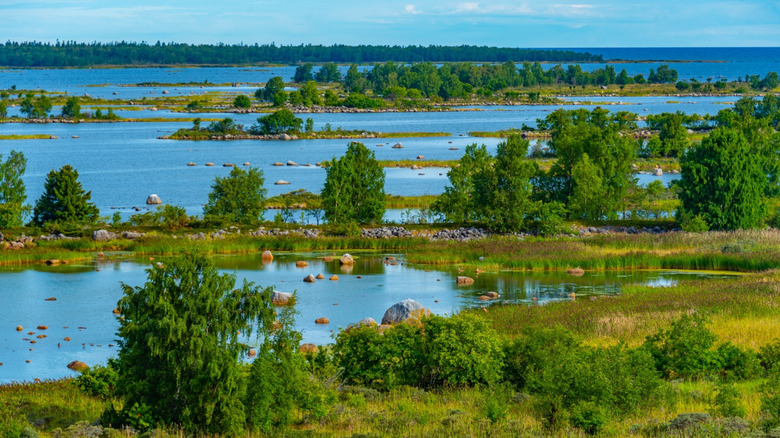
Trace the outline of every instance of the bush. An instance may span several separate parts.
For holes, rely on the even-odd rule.
[[[711,350],[717,336],[707,328],[708,321],[702,315],[695,313],[691,315],[685,315],[673,322],[670,328],[666,330],[662,329],[654,335],[648,336],[643,346],[649,351],[655,361],[656,367],[663,375],[669,378],[681,377],[686,378],[701,376],[710,371],[716,356]]]
[[[771,372],[770,379],[762,386],[761,401],[761,411],[766,417],[764,427],[768,429],[780,425],[780,369],[774,368]]]
[[[503,353],[497,336],[484,320],[472,315],[460,315],[451,317],[434,316],[422,319],[422,327],[406,324],[399,324],[380,334],[376,328],[360,327],[340,332],[337,336],[334,351],[335,362],[344,370],[343,378],[349,383],[355,383],[385,390],[404,385],[433,388],[447,386],[470,386],[498,382],[501,375]]]
[[[107,366],[96,365],[85,370],[76,378],[76,383],[80,390],[88,394],[104,399],[109,399],[113,397],[114,388],[116,387],[118,376],[115,359],[109,359]]]
[[[746,415],[746,410],[743,404],[741,403],[739,394],[735,387],[731,384],[721,382],[717,386],[717,391],[712,403],[712,410],[715,415],[727,418],[736,417],[741,418]]]
[[[233,103],[233,106],[237,108],[250,108],[251,106],[251,101],[249,97],[245,95],[240,95],[235,98],[235,99]]]
[[[285,109],[281,109],[273,113],[256,119],[258,123],[250,128],[250,133],[254,135],[276,135],[286,133],[295,133],[301,130],[303,122],[300,118],[296,117],[292,111]]]
[[[609,421],[609,414],[605,408],[592,402],[581,402],[573,407],[570,418],[572,425],[581,429],[588,435],[594,435],[602,431]]]
[[[745,380],[757,377],[761,374],[761,367],[760,362],[755,352],[749,349],[743,350],[729,343],[724,343],[719,346],[715,352],[715,362],[714,367],[716,372],[726,381]]]
[[[771,343],[763,346],[759,349],[758,357],[762,366],[766,371],[770,371],[777,366],[780,365],[780,339],[776,338]]]

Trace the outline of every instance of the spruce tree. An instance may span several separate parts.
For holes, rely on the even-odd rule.
[[[40,226],[49,223],[73,225],[92,225],[99,219],[99,209],[90,201],[92,192],[85,192],[81,184],[78,180],[78,171],[68,164],[57,170],[50,171],[44,184],[44,192],[36,203],[33,212],[33,222]]]

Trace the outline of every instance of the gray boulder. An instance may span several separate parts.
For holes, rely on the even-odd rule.
[[[111,240],[117,238],[117,234],[110,232],[106,230],[95,230],[92,235],[92,239],[96,241],[106,241]]]
[[[368,317],[370,318],[365,318],[358,322],[354,324],[352,324],[346,327],[344,331],[348,333],[352,330],[355,329],[363,327],[377,327],[378,325],[376,321],[372,318]]]
[[[282,292],[274,290],[272,296],[272,303],[275,305],[286,305],[291,304],[293,293]]]
[[[343,265],[350,266],[354,265],[354,260],[350,254],[349,253],[345,253],[339,260],[340,265]]]
[[[399,302],[394,305],[387,310],[384,315],[381,322],[382,325],[392,325],[407,322],[405,323],[419,324],[422,318],[431,315],[431,311],[429,309],[425,308],[418,302],[411,299],[407,299]]]
[[[159,196],[155,194],[150,194],[152,195],[149,195],[146,201],[147,206],[148,205],[157,205],[162,204],[162,200]]]

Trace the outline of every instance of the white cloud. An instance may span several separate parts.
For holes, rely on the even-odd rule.
[[[410,5],[406,5],[404,11],[408,14],[416,15],[421,13],[421,11],[417,10],[414,5],[408,4]]]

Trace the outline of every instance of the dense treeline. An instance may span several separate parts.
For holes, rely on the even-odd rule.
[[[107,43],[78,43],[74,41],[54,43],[28,42],[21,43],[8,41],[0,46],[0,65],[16,67],[79,67],[105,65],[150,65],[191,64],[229,65],[267,62],[281,63],[314,62],[369,63],[390,61],[409,62],[452,62],[465,61],[504,62],[509,60],[563,62],[602,61],[602,56],[570,51],[488,47],[484,46],[390,46],[366,45],[353,46],[341,45],[326,46],[320,45],[279,46],[273,44],[237,45],[215,44],[196,45],[158,42],[156,44],[119,42]]]

